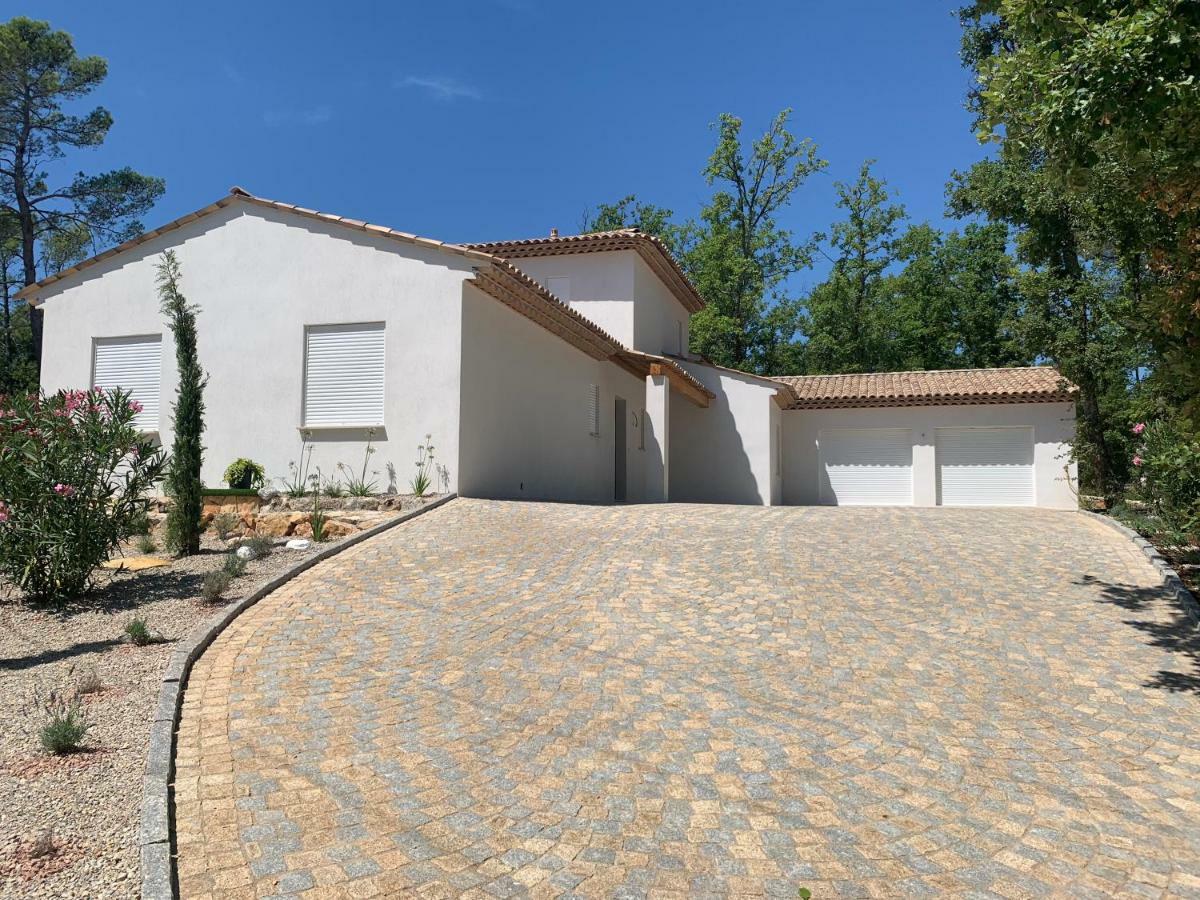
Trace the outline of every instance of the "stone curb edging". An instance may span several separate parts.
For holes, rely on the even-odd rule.
[[[319,563],[359,543],[446,504],[458,496],[452,493],[354,535],[305,559],[257,588],[248,595],[199,625],[184,639],[176,644],[164,673],[150,734],[143,785],[143,799],[138,841],[142,881],[141,895],[144,900],[173,900],[177,895],[174,868],[172,861],[173,822],[170,784],[174,774],[174,741],[186,682],[193,664],[220,633],[240,614],[289,581]]]
[[[1081,513],[1101,522],[1125,536],[1140,548],[1151,564],[1161,574],[1164,584],[1183,608],[1193,626],[1200,629],[1200,604],[1170,565],[1154,546],[1141,535],[1109,516],[1087,511],[1081,509]]]

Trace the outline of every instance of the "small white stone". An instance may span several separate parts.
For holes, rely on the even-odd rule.
[[[247,546],[241,546],[236,551],[237,557],[245,561],[252,560],[256,557],[256,555],[253,549]]]
[[[311,541],[307,539],[291,539],[285,544],[286,549],[293,550],[305,550],[309,549],[311,545]]]
[[[269,486],[265,486],[259,489],[258,494],[259,497],[264,500],[270,500],[276,497],[278,497],[280,492],[274,488]]]

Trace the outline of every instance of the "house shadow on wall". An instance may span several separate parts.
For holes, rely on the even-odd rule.
[[[715,395],[707,407],[696,407],[678,395],[671,396],[669,501],[690,503],[748,504],[759,505],[765,502],[754,474],[741,432],[730,408],[729,398],[718,380],[706,385]],[[770,464],[770,427],[768,422],[764,438],[767,442],[766,463]]]
[[[354,426],[308,430],[305,441],[315,449],[324,445],[358,445],[362,447],[345,459],[334,461],[332,471],[322,471],[322,476],[328,481],[343,481],[346,474],[338,469],[338,464],[344,464],[351,475],[360,476],[363,470],[363,455],[369,440],[376,454],[389,449],[387,428],[381,425],[368,427]],[[390,460],[380,460],[375,455],[366,463],[366,476],[368,480],[382,481],[381,487],[390,493],[396,493],[400,487],[397,483],[395,464]]]
[[[1101,595],[1100,602],[1109,603],[1131,612],[1147,612],[1154,607],[1168,607],[1170,621],[1127,619],[1123,623],[1142,633],[1148,645],[1180,655],[1183,671],[1161,670],[1146,682],[1144,686],[1179,693],[1191,693],[1200,696],[1200,631],[1190,617],[1187,610],[1176,600],[1168,598],[1163,587],[1143,587],[1105,582],[1085,574],[1076,584],[1099,587]]]

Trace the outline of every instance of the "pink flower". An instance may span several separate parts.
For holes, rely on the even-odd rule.
[[[7,522],[10,518],[10,511],[8,506],[2,501],[0,501],[0,524]]]
[[[1145,423],[1136,423],[1132,429],[1132,433],[1136,435],[1140,435],[1144,431],[1146,427]]]
[[[1133,465],[1140,467],[1144,464],[1143,458],[1139,455],[1135,455],[1132,460]]]
[[[73,412],[81,407],[88,395],[88,392],[81,390],[72,390],[64,392],[65,406],[68,413]]]
[[[71,486],[59,483],[54,486],[53,489],[55,493],[65,497],[70,497],[75,493],[75,489]]]
[[[130,406],[131,410],[136,414],[142,413],[144,409],[143,405],[139,401],[130,400]]]

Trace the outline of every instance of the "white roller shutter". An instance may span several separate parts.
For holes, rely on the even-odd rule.
[[[1029,506],[1034,504],[1033,441],[1032,427],[963,427],[937,429],[936,438],[939,502],[943,506]]]
[[[159,430],[162,340],[160,335],[110,338],[99,338],[94,341],[92,384],[105,389],[119,388],[129,393],[132,399],[142,405],[143,411],[134,420],[135,426],[144,431],[151,432]]]
[[[384,424],[385,329],[383,323],[310,326],[306,329],[306,343],[303,422],[305,426],[327,427],[348,426],[376,426]]]
[[[910,429],[830,429],[820,431],[818,436],[821,471],[821,499],[823,503],[839,505],[911,505],[913,501],[912,472],[912,433]]]

